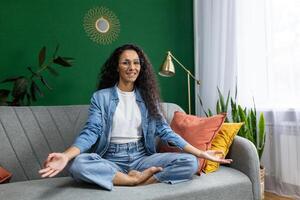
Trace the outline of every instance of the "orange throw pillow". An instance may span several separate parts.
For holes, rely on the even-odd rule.
[[[10,180],[12,176],[12,173],[11,173],[5,169],[0,166],[0,184],[4,183],[8,183]]]
[[[226,114],[221,114],[215,115],[211,117],[200,117],[186,114],[182,112],[176,111],[170,125],[173,131],[177,133],[189,143],[195,147],[201,150],[206,151],[211,147],[211,143],[213,139],[219,130],[224,121]],[[167,144],[159,143],[159,152],[182,152],[178,147],[172,147]],[[205,160],[198,158],[199,166],[198,172],[199,176],[205,165]]]

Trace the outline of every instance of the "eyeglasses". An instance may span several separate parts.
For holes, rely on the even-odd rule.
[[[140,66],[141,65],[140,60],[132,60],[134,61],[127,60],[123,60],[119,62],[121,65],[129,66],[133,64],[135,66]]]

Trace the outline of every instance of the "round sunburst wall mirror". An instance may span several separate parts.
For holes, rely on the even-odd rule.
[[[89,10],[88,11],[84,17],[84,23],[83,23],[85,31],[91,40],[99,44],[109,44],[116,40],[119,35],[120,31],[120,24],[119,20],[115,14],[107,8],[103,7],[96,7]]]

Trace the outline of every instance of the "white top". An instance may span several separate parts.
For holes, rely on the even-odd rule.
[[[116,110],[113,117],[112,129],[111,134],[111,142],[120,144],[121,143],[126,143],[138,141],[142,137],[141,130],[141,113],[139,108],[136,102],[136,99],[134,91],[130,92],[126,92],[122,91],[117,87],[117,91],[119,98],[119,102],[116,108]]]

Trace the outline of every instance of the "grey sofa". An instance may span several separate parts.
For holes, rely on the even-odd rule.
[[[127,199],[134,200],[157,199],[179,199],[192,200],[210,199],[215,200],[219,199],[226,200],[241,199],[245,200],[256,199],[260,199],[259,174],[259,160],[254,145],[247,140],[237,136],[232,145],[228,156],[235,161],[229,166],[223,166],[216,172],[199,176],[194,176],[192,181],[171,185],[160,183],[151,185],[134,187],[116,187],[110,192],[93,185],[73,181],[65,171],[58,176],[54,178],[41,179],[38,172],[42,165],[44,160],[50,152],[61,152],[71,144],[85,122],[87,117],[88,106],[80,106],[44,106],[22,107],[0,107],[0,165],[13,173],[11,183],[0,185],[0,200],[14,200],[53,199],[62,200],[67,199],[78,200],[76,199],[107,200]],[[163,103],[167,121],[170,122],[173,116],[174,110],[181,110],[177,105],[169,103]]]

